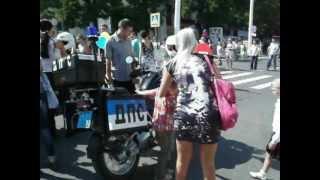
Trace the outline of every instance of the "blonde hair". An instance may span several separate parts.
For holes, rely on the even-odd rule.
[[[177,56],[183,55],[186,56],[192,55],[191,54],[194,48],[197,44],[197,42],[194,30],[191,28],[185,28],[181,30],[176,34],[176,38]]]

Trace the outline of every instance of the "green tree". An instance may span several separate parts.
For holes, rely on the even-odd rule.
[[[280,35],[280,0],[270,0],[266,1],[255,1],[254,18],[254,23],[257,27],[257,35],[262,38],[269,38],[273,35],[276,34]]]
[[[191,0],[182,0],[182,6],[181,11],[182,17],[187,18],[191,18],[194,13],[196,14],[196,18],[202,23],[211,26],[220,26],[224,27],[227,31],[230,29],[247,29],[248,25],[249,15],[249,10],[250,0],[199,0],[195,1]],[[256,0],[254,10],[254,23],[257,27],[258,36],[263,37],[269,36],[274,32],[280,32],[280,4],[279,0]]]
[[[40,10],[42,15],[44,15],[57,18],[59,21],[63,21],[66,28],[70,27],[79,26],[83,27],[89,24],[89,22],[96,22],[97,18],[100,17],[104,18],[108,17],[112,17],[112,26],[116,27],[119,20],[123,18],[130,18],[134,23],[137,29],[140,29],[149,27],[149,13],[152,12],[157,11],[161,4],[168,2],[170,0],[127,0],[125,4],[122,0],[56,0],[55,3],[52,3],[53,0],[41,0],[41,6]],[[161,11],[162,15],[166,12],[164,8]]]

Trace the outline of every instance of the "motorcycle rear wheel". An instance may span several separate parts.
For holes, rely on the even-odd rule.
[[[106,179],[126,180],[132,177],[136,171],[139,161],[140,156],[138,154],[130,156],[126,161],[122,163],[117,160],[110,155],[109,153],[102,150],[94,151],[98,154],[92,158],[92,161],[95,171],[105,179]],[[103,140],[100,138],[93,138],[89,141],[92,143],[102,144],[102,142],[97,142]],[[101,146],[95,146],[98,147],[103,147]],[[92,142],[93,141],[98,141],[96,142]]]

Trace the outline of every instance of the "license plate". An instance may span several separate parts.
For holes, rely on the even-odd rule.
[[[80,112],[77,125],[77,128],[82,129],[89,129],[91,124],[92,117],[92,113],[94,112],[90,111],[83,111],[85,112]]]
[[[110,131],[119,130],[142,127],[147,126],[148,122],[146,104],[144,99],[108,99],[106,104],[108,115],[108,119],[109,129]]]

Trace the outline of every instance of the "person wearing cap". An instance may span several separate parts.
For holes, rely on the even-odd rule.
[[[74,35],[68,32],[60,32],[55,39],[56,43],[56,47],[60,50],[61,56],[63,57],[69,54],[71,54],[72,49],[75,50],[76,48],[76,44],[75,40]]]
[[[174,58],[177,52],[176,47],[176,39],[175,35],[171,35],[166,39],[166,43],[164,44],[166,44],[165,48],[167,53],[169,57],[169,59],[170,59]]]

